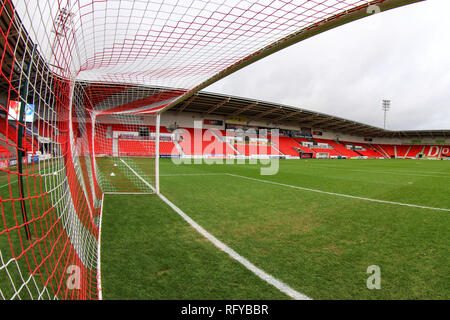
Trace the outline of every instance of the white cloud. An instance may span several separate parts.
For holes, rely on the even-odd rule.
[[[396,130],[431,129],[450,129],[450,43],[448,35],[450,24],[448,17],[450,10],[450,0],[429,0],[372,16],[340,27],[294,45],[249,66],[212,85],[204,90],[281,103],[334,115],[381,127],[383,126],[382,99],[392,99],[391,110],[388,115],[388,128]]]

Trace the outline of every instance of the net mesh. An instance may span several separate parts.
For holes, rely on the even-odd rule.
[[[96,150],[107,143],[107,134],[102,132],[102,125],[95,127],[95,118],[100,124],[112,118],[123,117],[132,110],[136,113],[156,112],[176,102],[216,75],[236,68],[252,56],[259,55],[275,41],[284,41],[291,33],[317,26],[329,20],[337,19],[355,10],[365,10],[369,4],[377,4],[385,1],[330,0],[324,1],[282,0],[242,1],[115,0],[105,1],[81,0],[0,0],[0,197],[1,211],[0,234],[0,297],[4,299],[97,299],[101,297],[98,263],[99,225],[103,191],[114,186],[103,178],[110,172],[99,165],[101,158],[120,158],[141,177],[151,182],[151,172],[140,171],[130,163],[140,158],[152,159],[152,140],[143,139],[132,143],[140,143],[139,152],[122,148],[123,137],[117,137],[117,150],[103,153]],[[143,127],[148,125],[124,118],[118,122]],[[406,1],[384,0],[399,5]]]
[[[55,64],[54,71],[58,72],[58,67],[63,67],[77,73],[77,78],[92,81],[134,83],[181,88],[190,88],[276,41],[282,39],[299,30],[313,25],[359,6],[366,6],[370,3],[379,3],[384,1],[339,0],[297,1],[276,1],[272,0],[252,1],[233,0],[211,1],[201,0],[181,1],[177,0],[151,1],[142,0],[130,1],[125,0],[107,1],[77,0],[39,1],[15,0],[15,6],[22,14],[24,25],[42,49],[42,54]],[[47,30],[55,30],[54,34],[62,35],[64,39],[55,45],[52,35]]]
[[[40,53],[40,47],[30,38],[10,1],[2,1],[0,7],[2,23],[0,38],[2,53],[0,85],[2,89],[0,108],[1,169],[0,174],[1,183],[0,194],[2,217],[0,232],[0,296],[4,299],[83,299],[96,298],[98,293],[96,259],[98,231],[99,204],[90,191],[91,185],[87,169],[89,161],[84,125],[73,127],[72,117],[82,111],[81,96],[74,92],[70,73],[62,71],[58,76],[50,70],[48,62]],[[74,134],[74,130],[79,130],[80,134]],[[71,109],[72,104],[80,107]]]

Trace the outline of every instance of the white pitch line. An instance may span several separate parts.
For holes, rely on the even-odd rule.
[[[11,183],[7,183],[3,185],[0,186],[0,189],[7,186],[17,183],[17,180],[12,181]]]
[[[109,195],[135,195],[154,194],[151,192],[103,192],[104,194]]]
[[[144,179],[131,167],[122,159],[119,160],[124,163],[127,168],[131,171],[151,189],[152,189],[152,191],[156,193],[156,189],[151,185]]]
[[[104,201],[104,195],[103,193],[101,202],[102,202],[99,220],[99,228],[97,254],[97,280],[98,296],[99,300],[103,300],[102,291],[102,286],[101,279],[102,281],[101,274],[101,246],[102,226],[103,213]]]
[[[164,196],[162,194],[158,194],[159,197],[177,213],[190,225],[198,232],[210,241],[218,248],[240,263],[250,271],[261,279],[273,286],[291,298],[297,300],[312,300],[307,296],[298,292],[283,282],[275,278],[261,269],[257,267],[245,258],[219,240],[207,231],[186,214],[179,208]],[[121,160],[131,171],[149,187],[154,190],[152,186],[138,174],[123,160]]]
[[[273,286],[290,297],[296,300],[312,300],[307,296],[298,292],[290,287],[286,284],[269,274],[257,267],[245,258],[219,240],[203,228],[187,215],[180,209],[171,202],[164,196],[160,194],[160,198],[165,202],[187,222],[202,235],[215,245],[215,246],[223,251],[240,263],[250,271],[260,278]]]
[[[405,203],[383,200],[375,199],[357,196],[350,195],[331,192],[315,189],[297,186],[265,180],[248,177],[234,174],[227,173],[227,175],[259,182],[271,184],[286,187],[307,191],[325,194],[342,197],[355,199],[374,202],[387,204],[404,206],[425,209],[440,211],[450,212],[450,209],[433,207]]]

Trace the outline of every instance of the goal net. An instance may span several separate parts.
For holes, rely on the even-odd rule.
[[[156,191],[156,180],[155,176],[157,161],[155,160],[158,156],[156,147],[157,133],[159,129],[157,126],[157,116],[153,114],[144,114],[123,113],[119,114],[113,114],[97,115],[93,122],[93,146],[95,166],[95,171],[98,184],[103,192],[112,193],[152,193]]]

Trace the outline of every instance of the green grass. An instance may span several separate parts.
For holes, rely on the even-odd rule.
[[[450,299],[449,270],[450,212],[380,203],[303,190],[241,178],[226,173],[277,183],[349,195],[439,208],[450,209],[450,161],[388,160],[281,160],[278,174],[270,176],[260,176],[261,165],[239,164],[222,165],[194,164],[177,165],[163,158],[160,167],[161,192],[205,229],[258,267],[302,293],[314,299]],[[102,225],[102,284],[105,299],[290,299],[263,281],[205,239],[155,195],[109,194],[105,196]],[[4,263],[28,247],[21,224],[21,208],[18,194],[17,175],[0,172],[0,193],[3,217],[1,230],[10,229],[0,235],[0,249]],[[57,235],[51,233],[18,260],[0,271],[0,289],[6,298],[14,294],[9,275],[17,288],[21,283],[21,276],[27,278],[28,264],[33,269],[42,262]],[[97,161],[106,191],[127,192],[148,192],[148,187],[120,162],[104,158]],[[40,164],[37,176],[28,176],[29,196],[25,202],[29,216],[45,207],[44,198],[36,198],[40,187],[51,188],[60,184],[62,175],[47,174],[55,170],[63,170],[63,163]],[[153,160],[126,158],[126,163],[153,185]],[[370,290],[366,288],[367,266],[378,265],[381,269],[381,290]],[[29,225],[39,239],[55,219],[53,213],[44,215]],[[30,297],[24,288],[19,298]],[[31,287],[33,297],[36,290]]]
[[[450,209],[450,161],[380,160],[282,160],[278,174],[271,176],[261,176],[259,165],[175,165],[169,160],[161,161],[161,192],[209,232],[260,268],[313,299],[448,299],[450,295],[449,271],[450,213],[341,197],[248,180],[224,174],[229,173],[291,185],[356,196],[434,207]],[[234,299],[271,299],[280,297],[273,290],[261,289],[261,281],[210,244],[155,196],[130,196],[105,199],[102,262],[105,298],[170,299]],[[381,267],[381,290],[370,290],[366,288],[367,268],[370,264]]]
[[[141,195],[132,197],[135,201],[131,207],[123,206],[131,199],[126,195],[107,195],[105,199],[104,216],[102,223],[102,269],[103,294],[105,299],[269,299],[287,299],[285,295],[248,272],[245,268],[220,251],[199,234],[195,232],[166,205],[155,196]]]
[[[135,158],[133,159],[125,157],[121,158],[103,157],[105,158],[97,158],[96,162],[99,169],[97,173],[99,184],[103,191],[104,192],[149,192],[149,187],[139,179],[136,178],[136,174],[128,168],[130,167],[138,174],[154,186],[154,159],[148,158]]]

